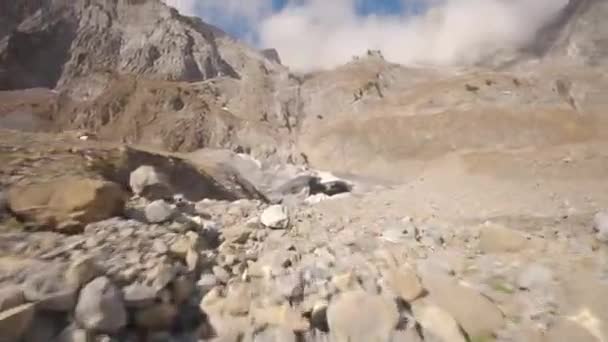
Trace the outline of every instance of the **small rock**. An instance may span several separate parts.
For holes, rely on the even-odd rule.
[[[327,320],[327,315],[328,303],[325,301],[318,301],[314,305],[312,311],[311,310],[310,322],[313,327],[320,331],[329,332],[329,328]]]
[[[25,297],[23,291],[20,287],[16,286],[6,286],[0,289],[0,311],[8,310],[26,303]]]
[[[35,310],[35,305],[30,303],[29,304],[25,304],[0,312],[0,340],[13,341],[19,341],[29,326],[34,316]]]
[[[396,269],[390,269],[384,272],[384,278],[387,286],[397,295],[406,301],[410,302],[420,297],[424,294],[424,289],[418,276],[414,270],[409,267],[403,267]]]
[[[214,266],[212,270],[216,278],[221,282],[225,284],[230,280],[231,275],[222,267],[218,266]]]
[[[152,250],[157,253],[162,255],[167,253],[169,250],[167,246],[163,241],[159,240],[154,240],[153,244],[152,245]]]
[[[228,290],[227,295],[223,303],[223,307],[226,312],[234,316],[245,315],[248,313],[250,308],[252,299],[252,295],[251,290],[248,284],[240,283],[231,286]]]
[[[75,311],[75,318],[82,326],[89,330],[93,330],[108,333],[115,333],[127,324],[127,317],[121,292],[117,287],[113,285],[109,279],[105,277],[100,277],[87,284],[81,291]]]
[[[273,205],[263,211],[262,215],[260,216],[260,220],[263,225],[269,228],[276,229],[286,229],[289,224],[289,216],[287,210],[284,206],[280,205]]]
[[[424,330],[425,340],[436,341],[429,336],[426,335],[431,335],[439,341],[446,342],[465,342],[469,340],[462,334],[462,330],[457,321],[446,311],[435,305],[423,303],[413,305],[414,316],[423,329]]]
[[[517,278],[517,284],[520,289],[524,289],[528,290],[535,289],[542,289],[547,287],[551,282],[553,278],[553,275],[551,270],[544,266],[539,264],[533,264],[524,268],[521,272]]]
[[[178,313],[177,307],[173,304],[167,303],[160,303],[149,307],[140,309],[135,312],[135,323],[137,327],[152,331],[166,330],[170,329]]]
[[[132,190],[135,194],[146,198],[150,200],[168,199],[172,197],[172,191],[169,179],[166,175],[153,166],[144,165],[139,167],[130,174],[130,179],[129,183]]]
[[[103,273],[93,258],[89,256],[86,256],[75,261],[69,266],[65,274],[65,279],[68,286],[75,288],[79,288]]]
[[[471,288],[460,285],[447,276],[436,274],[423,274],[422,278],[424,286],[429,292],[429,299],[447,312],[456,319],[456,320],[470,336],[490,336],[505,325],[505,319],[503,314],[499,308],[486,297]]]
[[[185,259],[187,268],[189,272],[193,272],[194,271],[198,268],[199,262],[200,257],[198,252],[196,252],[193,248],[189,248]]]
[[[253,338],[253,342],[297,342],[298,340],[295,335],[293,331],[287,328],[281,327],[270,327],[260,332],[256,333]]]
[[[201,275],[196,285],[203,296],[207,293],[218,284],[218,280],[215,275],[206,273]]]
[[[596,233],[596,237],[599,241],[604,242],[608,242],[608,211],[603,211],[605,212],[600,212],[595,215],[593,221],[593,228]]]
[[[395,303],[378,295],[372,295],[358,291],[344,293],[330,304],[327,313],[328,323],[333,340],[340,341],[362,342],[373,341],[389,341],[399,320],[399,314]]]
[[[487,254],[494,253],[509,253],[521,251],[527,247],[528,241],[524,235],[514,230],[498,225],[492,224],[488,224],[483,226],[480,233],[479,247],[482,252]]]
[[[301,314],[290,307],[288,303],[283,305],[267,307],[255,309],[253,310],[252,315],[254,317],[256,324],[278,326],[286,328],[292,331],[301,332],[309,330],[310,326],[308,321]]]
[[[57,342],[88,342],[92,339],[89,339],[89,335],[86,330],[78,328],[76,325],[72,324],[64,329],[59,335],[56,339]]]
[[[140,308],[149,306],[154,303],[157,298],[157,292],[151,287],[139,283],[135,283],[130,285],[123,288],[123,294],[125,305],[130,308]]]
[[[77,288],[68,286],[62,276],[64,274],[52,269],[28,278],[24,284],[23,290],[26,300],[30,302],[37,302],[37,307],[45,310],[66,312],[72,310],[76,302]]]
[[[220,305],[221,301],[223,300],[222,291],[221,287],[217,286],[208,291],[202,298],[199,306],[202,311],[207,312],[216,311]]]
[[[361,285],[359,279],[355,273],[351,272],[340,274],[335,276],[331,278],[331,283],[338,291],[345,292],[353,290],[357,290],[361,289]]]
[[[162,223],[169,220],[173,216],[174,210],[172,206],[163,200],[156,200],[146,206],[145,211],[146,220],[150,223]]]
[[[153,288],[159,291],[163,289],[173,281],[177,275],[177,270],[169,265],[163,263],[155,267],[151,272],[147,274],[147,280],[152,283]]]
[[[409,222],[404,222],[404,224],[397,227],[393,227],[385,229],[382,233],[381,239],[393,243],[400,243],[406,240],[416,240],[418,237],[418,229],[413,223],[408,221]]]

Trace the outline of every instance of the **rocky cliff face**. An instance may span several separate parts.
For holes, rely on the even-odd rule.
[[[43,115],[52,117],[56,129],[72,128],[96,131],[102,137],[132,143],[141,143],[171,150],[188,151],[203,147],[218,147],[251,150],[254,145],[261,156],[275,153],[278,137],[288,135],[293,94],[287,69],[263,54],[229,37],[220,30],[197,19],[182,16],[159,0],[132,1],[88,0],[69,1],[57,0],[48,2],[30,1],[13,4],[3,3],[3,13],[9,14],[0,18],[4,30],[0,36],[0,89],[18,89],[38,87],[56,88],[60,93],[58,105]],[[32,108],[12,110],[11,114],[26,112],[31,115]]]
[[[22,71],[11,79],[8,86],[14,88],[40,86],[54,87],[67,84],[75,77],[106,71],[137,74],[149,78],[182,81],[199,81],[222,75],[238,77],[237,72],[220,57],[212,30],[199,21],[179,16],[177,12],[157,1],[101,1],[54,1],[45,3],[30,15],[25,15],[15,31],[8,35],[2,54],[3,64],[9,69]]]
[[[608,11],[608,2],[601,0],[572,0],[568,4],[556,18],[540,31],[532,50],[538,55],[544,56],[546,60],[553,62],[557,59],[564,61],[586,65],[592,65],[603,64],[608,54],[608,42],[605,34],[608,27],[604,19]]]

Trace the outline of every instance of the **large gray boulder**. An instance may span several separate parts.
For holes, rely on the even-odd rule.
[[[121,291],[106,277],[100,277],[87,284],[81,291],[75,311],[75,317],[82,327],[91,330],[108,333],[115,333],[124,327],[127,322],[127,314],[125,308]]]

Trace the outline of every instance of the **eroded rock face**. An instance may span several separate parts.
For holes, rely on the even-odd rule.
[[[84,226],[89,223],[99,221],[122,214],[124,207],[126,196],[120,186],[112,182],[90,179],[70,177],[43,183],[12,187],[9,192],[9,204],[11,211],[27,222],[39,227],[50,228],[60,232],[72,232],[82,230]]]

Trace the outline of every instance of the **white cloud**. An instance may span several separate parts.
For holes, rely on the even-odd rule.
[[[380,49],[388,60],[402,64],[425,63],[440,65],[457,65],[474,63],[501,50],[521,47],[529,41],[536,31],[562,8],[568,0],[423,0],[433,8],[422,15],[415,17],[389,16],[358,16],[355,10],[355,4],[358,0],[291,0],[291,4],[278,13],[271,13],[270,0],[198,0],[196,8],[192,5],[194,0],[166,0],[187,14],[194,10],[205,19],[210,20],[209,15],[224,17],[223,21],[228,23],[230,18],[237,20],[247,20],[250,26],[255,27],[262,46],[277,48],[285,64],[296,70],[307,70],[333,67],[349,61],[353,55],[360,55],[368,49]]]

